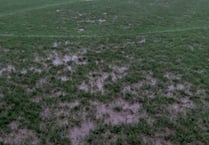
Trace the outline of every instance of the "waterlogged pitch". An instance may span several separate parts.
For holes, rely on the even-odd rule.
[[[181,144],[200,145],[209,145],[209,32],[209,0],[203,0],[0,0],[0,144],[11,145],[134,145],[177,145]]]

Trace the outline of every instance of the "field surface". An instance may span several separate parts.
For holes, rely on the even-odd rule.
[[[0,144],[5,145],[140,145],[208,145],[209,141],[209,6],[209,0],[0,0]]]

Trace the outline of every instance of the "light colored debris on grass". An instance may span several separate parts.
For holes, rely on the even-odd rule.
[[[19,126],[19,122],[17,121],[12,121],[12,122],[8,124],[10,125],[8,125],[10,129],[15,130],[17,130]]]
[[[61,42],[53,42],[52,47],[54,48],[58,48],[61,44]]]
[[[88,19],[84,22],[89,23],[95,23],[97,21]]]
[[[0,75],[2,75],[4,73],[12,73],[16,71],[15,66],[14,66],[10,64],[5,67],[0,67]]]
[[[165,78],[172,81],[179,80],[183,79],[182,78],[182,75],[176,74],[170,72],[166,72],[164,75]]]
[[[66,118],[60,118],[56,120],[57,125],[61,127],[67,127],[69,124],[69,120]]]
[[[14,131],[6,135],[2,135],[0,138],[0,142],[3,142],[4,144],[13,145],[21,145],[26,144],[35,145],[39,145],[40,143],[40,141],[36,134],[33,130],[27,129],[18,129],[20,130]]]
[[[57,98],[61,96],[65,96],[66,94],[62,89],[58,88],[53,90],[52,89],[51,93],[46,96],[46,97],[51,98]]]
[[[37,67],[32,66],[28,69],[31,71],[35,73],[36,73],[40,74],[43,70],[41,68],[37,68]],[[27,71],[27,70],[26,69],[26,71]]]
[[[71,61],[72,59],[73,58],[69,55],[65,55],[63,59],[64,63],[67,63]]]
[[[71,41],[68,40],[64,42],[64,45],[68,45],[71,44]]]
[[[154,78],[152,73],[148,73],[147,75],[146,73],[145,79],[141,80],[140,80],[137,82],[129,85],[125,85],[122,90],[123,95],[124,94],[129,93],[133,95],[138,95],[138,91],[142,89],[143,85],[144,86],[156,87],[158,84],[158,80],[155,78]],[[148,91],[147,93],[146,90],[143,90],[143,92],[147,94],[147,97],[151,97],[152,92]]]
[[[23,75],[29,74],[28,73],[30,70],[32,73],[36,73],[40,74],[43,70],[43,69],[32,66],[28,68],[24,68],[19,72]]]
[[[0,48],[3,52],[9,52],[11,50],[6,48],[1,48],[1,45]]]
[[[118,74],[122,74],[126,72],[128,69],[127,67],[121,67],[114,65],[109,65],[109,69],[110,67],[114,72]]]
[[[81,17],[85,14],[79,13],[78,12],[78,16]]]
[[[104,91],[105,82],[109,79],[113,82],[114,82],[122,78],[126,75],[126,71],[129,69],[127,67],[123,67],[113,66],[111,65],[108,67],[112,69],[112,72],[93,72],[89,73],[88,80],[89,81],[83,81],[79,86],[78,88],[83,91],[92,93],[101,92],[99,93],[104,93],[105,89]]]
[[[181,114],[182,115],[186,115],[186,113],[190,110],[194,109],[196,105],[195,104],[191,99],[188,98],[190,97],[183,97],[179,99],[177,99],[179,100],[175,103],[168,105],[165,106],[165,107],[168,111],[170,113],[170,117],[168,117],[172,120],[176,120],[177,116],[177,115]]]
[[[130,103],[126,101],[121,99],[116,99],[118,100],[115,100],[109,104],[106,104],[96,101],[90,103],[94,106],[95,106],[96,110],[96,118],[104,120],[105,123],[110,124],[117,125],[123,123],[131,124],[136,123],[138,122],[140,117],[139,110],[141,107],[141,105],[137,103],[130,104]]]
[[[70,72],[73,72],[73,70],[71,66],[67,66],[67,70]]]
[[[185,88],[186,87],[182,84],[177,84],[176,87],[177,90],[184,90]]]
[[[133,41],[128,39],[125,43],[124,46],[124,47],[129,46],[135,46],[137,44]]]
[[[155,78],[151,75],[147,75],[146,78],[146,83],[152,86],[158,85],[157,84],[157,79]]]
[[[44,71],[48,71],[52,68],[50,64],[48,63],[52,62],[51,63],[54,67],[58,67],[60,68],[56,73],[56,79],[57,79],[64,82],[73,79],[71,78],[72,72],[74,72],[75,71],[78,65],[87,65],[88,63],[88,59],[84,56],[87,52],[88,51],[87,48],[81,48],[83,49],[79,49],[77,52],[71,53],[65,52],[59,52],[55,50],[54,50],[46,56],[41,56],[37,54],[35,56],[35,62],[40,64],[42,67],[39,68],[34,66],[26,69],[21,72],[25,74],[25,70],[30,71],[32,71],[39,74]],[[66,51],[68,51],[67,49]],[[68,73],[69,72],[71,73]]]
[[[58,89],[55,89],[48,93],[49,94],[45,93],[40,95],[36,95],[32,97],[32,101],[38,103],[44,100],[44,99],[55,98],[61,97],[66,95],[66,94],[62,89],[56,88]]]
[[[147,122],[148,125],[153,126],[154,123],[155,122],[155,119],[154,118],[148,115],[148,113],[147,112],[143,112],[142,114],[140,114],[140,116],[143,116],[139,118],[145,119],[145,121]],[[143,114],[144,113],[144,114]]]
[[[141,44],[145,44],[146,43],[146,39],[144,37],[142,38],[136,43]]]
[[[52,62],[54,66],[58,66],[63,64],[62,60],[58,57],[57,57],[52,61],[54,62]]]
[[[73,102],[62,102],[58,104],[59,105],[57,106],[61,108],[72,109],[79,106],[80,105],[80,101],[77,100]]]
[[[167,89],[165,93],[166,96],[171,97],[175,97],[176,93],[183,92],[188,95],[190,96],[194,95],[193,94],[191,90],[191,84],[188,82],[178,83],[170,82]]]
[[[65,82],[70,80],[70,78],[66,76],[61,76],[60,79],[61,81]]]
[[[56,10],[57,14],[58,13],[62,11],[59,9]]]
[[[27,69],[22,69],[21,72],[21,74],[25,75],[25,73],[26,75],[28,71],[27,70]]]
[[[106,22],[106,20],[104,19],[99,19],[98,21],[100,24]]]
[[[128,93],[135,96],[140,97],[146,97],[153,98],[156,96],[163,96],[175,99],[175,103],[162,105],[162,107],[170,113],[169,119],[174,120],[181,114],[185,115],[188,111],[190,111],[196,107],[195,102],[189,99],[197,93],[194,92],[198,92],[198,88],[196,91],[192,89],[192,84],[188,82],[184,81],[181,80],[181,75],[170,73],[167,73],[163,76],[167,79],[163,81],[163,85],[167,85],[167,88],[162,89],[161,85],[162,81],[159,80],[154,78],[152,73],[149,73],[149,75],[146,75],[145,78],[135,83],[128,85],[124,85],[122,92],[125,96]],[[144,87],[145,85],[147,86],[148,85],[150,87]]]
[[[85,121],[87,122],[83,122],[80,126],[76,126],[70,129],[69,134],[70,134],[69,139],[70,137],[71,143],[73,145],[82,145],[85,138],[85,137],[89,135],[89,134],[95,127],[94,123],[93,123],[89,121]]]
[[[99,60],[99,59],[95,61],[96,65],[99,65],[104,64],[104,60]]]
[[[87,81],[82,82],[82,83],[79,87],[80,90],[93,93],[98,92],[104,93],[104,88],[105,82],[110,76],[111,78],[111,74],[107,73],[90,73],[88,78],[90,79],[86,82]]]
[[[133,95],[137,95],[137,90],[135,89],[139,89],[144,85],[143,81],[139,81],[139,82],[131,84],[132,85],[128,85],[124,86],[122,92],[124,93],[128,93],[126,92],[133,94]]]
[[[16,70],[14,66],[12,65],[8,65],[6,69],[6,71],[11,72],[15,72]]]
[[[55,124],[62,127],[70,125],[69,124],[69,117],[73,119],[75,114],[72,114],[72,109],[79,106],[80,105],[80,101],[77,101],[77,100],[73,102],[66,102],[68,101],[57,103],[59,104],[54,104],[49,107],[45,107],[45,106],[42,107],[42,111],[40,115],[41,115],[42,121],[42,126],[45,126],[46,129],[46,125],[45,123],[50,120],[53,121],[55,121]],[[79,114],[79,117],[81,117],[81,114]]]
[[[86,30],[84,28],[80,28],[79,30],[78,28],[78,32],[84,32]]]
[[[42,120],[47,120],[51,119],[53,115],[51,109],[47,107],[45,107],[44,105],[43,110],[40,115],[41,115]]]
[[[35,83],[36,88],[42,88],[46,85],[47,85],[49,81],[48,82],[48,78],[40,78],[36,83],[36,85]]]
[[[82,82],[82,83],[79,87],[80,90],[87,92],[89,91],[89,86],[86,82]]]
[[[42,57],[37,53],[35,54],[34,55],[34,62],[39,63],[42,61]]]
[[[88,64],[87,60],[83,55],[85,54],[87,50],[85,48],[84,50],[77,52],[73,54],[69,54],[61,55],[60,53],[60,55],[55,51],[51,54],[48,56],[48,60],[51,60],[53,65],[56,66],[65,65],[63,66],[68,66],[69,61],[70,62],[73,63],[77,65],[84,65]]]
[[[43,99],[44,98],[40,95],[35,95],[37,96],[33,96],[31,99],[32,102],[36,103],[40,103]]]
[[[94,53],[103,53],[106,49],[106,47],[102,45],[99,46],[94,49]]]
[[[55,114],[57,118],[64,117],[69,117],[71,115],[70,110],[74,108],[79,106],[80,105],[80,101],[77,101],[77,100],[73,102],[62,102],[57,105],[55,110]]]

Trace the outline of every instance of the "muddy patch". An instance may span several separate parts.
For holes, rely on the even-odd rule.
[[[5,73],[14,73],[16,70],[15,66],[11,65],[7,65],[6,67],[0,67],[0,76]]]
[[[83,91],[92,93],[96,93],[98,92],[104,94],[105,90],[105,85],[108,81],[110,82],[114,82],[122,78],[126,75],[127,67],[123,67],[113,66],[112,65],[108,67],[113,70],[111,71],[113,72],[90,72],[88,76],[88,80],[81,83],[78,88]]]
[[[75,114],[72,113],[72,109],[73,109],[80,106],[80,101],[76,101],[72,102],[62,102],[57,105],[54,110],[54,115],[56,122],[57,125],[60,126],[68,126],[69,124],[69,118],[73,119],[84,118],[85,118],[84,116],[85,112],[79,113],[75,115]],[[79,117],[77,116],[76,115],[79,115]]]
[[[175,103],[169,105],[164,108],[168,108],[167,109],[170,114],[170,117],[168,117],[172,120],[176,120],[177,119],[177,115],[181,114],[182,115],[186,115],[187,112],[195,108],[196,105],[195,104],[189,97],[183,97],[179,99],[177,99],[179,100]]]
[[[17,130],[19,127],[20,123],[17,121],[13,121],[8,125],[11,130]]]
[[[32,101],[38,103],[44,100],[44,99],[48,99],[52,98],[50,99],[57,98],[67,95],[66,94],[63,90],[64,89],[58,88],[56,88],[52,90],[48,93],[45,93],[33,96],[32,99]]]
[[[155,93],[154,92],[155,89],[158,85],[158,80],[155,78],[154,78],[152,73],[147,73],[149,74],[146,74],[144,79],[138,81],[138,82],[128,85],[124,85],[122,90],[122,94],[125,95],[128,93],[129,94],[131,94],[135,96],[139,96],[140,93],[140,96],[144,96],[148,97],[153,98]]]
[[[47,125],[47,122],[51,122],[56,126],[63,127],[67,127],[67,128],[72,125],[72,121],[76,120],[76,121],[83,117],[82,115],[87,112],[77,112],[77,114],[74,113],[76,112],[73,112],[75,108],[80,106],[80,101],[67,102],[66,100],[66,102],[62,102],[55,104],[45,106],[47,105],[43,105],[42,107],[42,110],[40,114],[41,118],[42,121],[40,125],[40,129],[54,128],[52,127]],[[65,132],[66,134],[65,128],[63,132],[63,133]],[[84,120],[86,119],[82,119],[80,120]]]
[[[111,76],[107,73],[90,73],[88,79],[89,77],[89,81],[85,82],[87,81],[82,82],[82,83],[79,87],[80,90],[93,93],[98,92],[104,93],[104,89],[105,81]]]
[[[48,54],[44,56],[37,54],[34,55],[34,66],[30,66],[29,68],[25,68],[21,70],[21,73],[24,74],[29,73],[27,72],[31,71],[34,73],[50,72],[52,69],[53,71],[55,78],[56,79],[64,82],[69,81],[72,79],[72,73],[75,72],[79,65],[80,66],[88,65],[89,61],[85,55],[88,51],[88,50],[89,49],[85,48],[80,49],[73,53],[68,51],[70,50],[68,49],[67,48],[62,51],[60,51],[54,50],[50,52],[45,52]],[[52,45],[62,45],[57,42]],[[54,70],[55,68],[58,69],[56,72]],[[70,43],[67,41],[63,43]],[[38,66],[40,67],[35,67],[35,65]]]
[[[71,64],[80,65],[84,65],[88,64],[88,60],[87,59],[84,55],[87,53],[87,49],[85,48],[81,50],[78,50],[80,51],[73,53],[75,54],[71,53],[69,53],[62,55],[64,54],[59,54],[55,51],[51,54],[49,55],[48,60],[51,60],[53,65],[56,66],[62,65],[66,66],[71,63]]]
[[[70,129],[69,133],[70,135],[69,137],[71,141],[71,144],[76,145],[82,145],[86,136],[90,135],[89,134],[95,127],[94,123],[93,123],[89,121],[85,121],[87,122],[84,122],[79,126],[74,127]]]
[[[28,144],[35,145],[39,145],[40,143],[39,139],[36,134],[33,130],[25,129],[20,129],[16,131],[14,131],[6,135],[2,135],[0,138],[0,142],[3,142],[4,144],[13,145],[19,145]]]
[[[134,96],[135,100],[137,98],[144,100],[145,98],[149,98],[153,99],[160,96],[164,97],[169,100],[173,100],[173,102],[166,104],[158,104],[164,109],[169,112],[169,116],[168,116],[173,122],[177,119],[179,115],[184,115],[195,108],[196,106],[195,102],[191,99],[194,96],[199,93],[203,95],[200,96],[204,96],[203,94],[202,88],[201,90],[197,87],[196,89],[192,88],[192,84],[189,82],[183,80],[182,75],[173,73],[167,72],[163,75],[163,79],[156,79],[151,71],[146,74],[144,74],[144,79],[139,80],[138,82],[127,85],[127,84],[123,86],[122,91],[123,96]]]
[[[121,99],[116,99],[118,100],[115,100],[109,104],[106,104],[95,101],[90,103],[94,106],[95,106],[96,110],[96,118],[99,119],[104,120],[105,123],[110,124],[117,125],[122,123],[129,124],[137,123],[138,122],[140,117],[139,110],[141,107],[141,105],[137,103],[135,103],[131,104],[126,101]]]
[[[55,110],[55,115],[58,117],[63,117],[61,116],[68,117],[69,117],[71,113],[70,110],[74,108],[79,106],[80,104],[80,102],[79,101],[75,101],[73,102],[62,102],[58,104]]]
[[[53,117],[52,110],[48,107],[43,107],[43,109],[41,110],[43,110],[40,114],[40,115],[43,121],[44,120],[49,120]]]

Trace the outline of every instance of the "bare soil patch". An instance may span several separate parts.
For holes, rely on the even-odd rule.
[[[102,103],[97,101],[91,102],[92,105],[96,107],[96,118],[104,120],[105,123],[110,124],[116,125],[119,124],[123,123],[127,124],[131,124],[136,123],[138,122],[140,117],[139,110],[141,107],[141,105],[137,103],[135,103],[131,104],[126,101],[121,99],[116,99],[118,100],[115,100],[109,104],[104,104]]]
[[[70,136],[69,137],[71,141],[71,144],[76,145],[82,145],[85,138],[90,132],[90,131],[94,129],[95,127],[94,123],[93,123],[89,121],[85,121],[87,122],[83,122],[80,126],[76,126],[70,129],[69,132]]]
[[[39,145],[40,143],[39,139],[34,131],[29,129],[20,129],[16,131],[14,131],[6,135],[4,135],[0,137],[0,141],[6,144],[11,145],[24,145],[22,144],[27,145]]]

